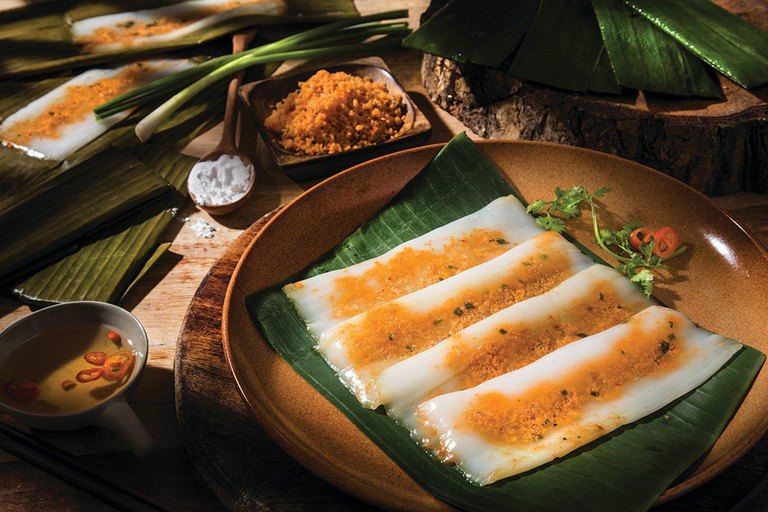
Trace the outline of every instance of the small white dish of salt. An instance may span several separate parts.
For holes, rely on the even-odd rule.
[[[213,154],[197,163],[190,172],[187,182],[187,187],[191,198],[200,208],[213,215],[221,215],[232,212],[244,203],[253,191],[255,176],[254,168],[250,160],[234,151],[230,151]]]

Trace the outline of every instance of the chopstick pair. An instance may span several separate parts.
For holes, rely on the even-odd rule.
[[[78,458],[46,442],[8,425],[0,421],[0,448],[21,459],[26,461],[95,497],[116,509],[134,512],[179,512],[184,510],[177,505],[164,500],[150,497],[122,483],[117,482],[93,470]]]

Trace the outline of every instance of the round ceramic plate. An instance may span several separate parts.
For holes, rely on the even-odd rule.
[[[224,305],[223,330],[224,349],[240,391],[259,422],[286,451],[321,478],[362,500],[391,509],[416,510],[444,510],[450,507],[424,491],[333,406],[290,368],[258,332],[245,307],[245,297],[284,280],[328,252],[378,211],[424,167],[443,145],[434,145],[385,156],[357,166],[324,181],[290,203],[266,225],[244,253],[232,277]],[[568,187],[582,185],[591,191],[606,185],[614,190],[602,200],[606,208],[599,211],[601,225],[617,227],[630,218],[650,226],[674,225],[690,249],[673,265],[683,270],[660,276],[655,296],[707,328],[768,352],[763,319],[768,308],[768,254],[758,241],[710,200],[674,179],[636,163],[592,151],[547,143],[491,141],[478,143],[481,150],[528,201],[552,196],[555,186]],[[720,438],[695,471],[664,493],[659,502],[671,500],[712,478],[746,452],[768,429],[768,371],[762,369],[742,405]],[[585,217],[569,223],[568,231],[584,244],[599,253]]]

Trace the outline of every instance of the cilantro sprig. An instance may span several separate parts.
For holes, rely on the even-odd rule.
[[[536,215],[542,215],[536,219],[537,224],[543,229],[562,233],[565,229],[565,223],[562,217],[568,218],[573,218],[581,214],[579,207],[582,202],[586,201],[593,205],[593,199],[602,197],[607,193],[611,192],[611,188],[603,187],[593,193],[589,193],[584,187],[579,186],[564,190],[559,187],[555,188],[555,197],[552,201],[536,200],[527,207],[527,211]],[[555,217],[551,214],[560,214],[561,217]]]
[[[615,269],[627,276],[649,298],[653,291],[654,274],[650,269],[667,269],[665,262],[680,255],[687,250],[685,246],[679,248],[670,257],[663,258],[652,253],[656,242],[652,236],[649,242],[642,242],[637,251],[631,246],[630,237],[633,231],[644,226],[641,222],[626,222],[620,230],[599,229],[594,198],[601,198],[612,190],[605,186],[590,194],[582,185],[570,189],[564,190],[559,187],[555,188],[555,199],[548,201],[538,200],[529,205],[527,211],[537,216],[536,221],[541,228],[561,233],[565,231],[565,219],[581,215],[580,204],[586,202],[590,208],[595,241],[605,252],[621,263]]]

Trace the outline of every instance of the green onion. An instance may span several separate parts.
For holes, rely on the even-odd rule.
[[[346,19],[320,26],[238,54],[217,57],[175,74],[158,80],[113,99],[97,107],[94,112],[99,120],[126,110],[165,100],[162,104],[136,125],[136,133],[140,140],[146,141],[170,115],[196,95],[216,82],[251,66],[294,59],[304,59],[359,52],[371,52],[399,47],[403,37],[410,33],[405,21],[378,23],[384,20],[403,18],[407,16],[407,10],[396,10],[350,19]],[[362,42],[373,36],[385,36],[374,41]]]

